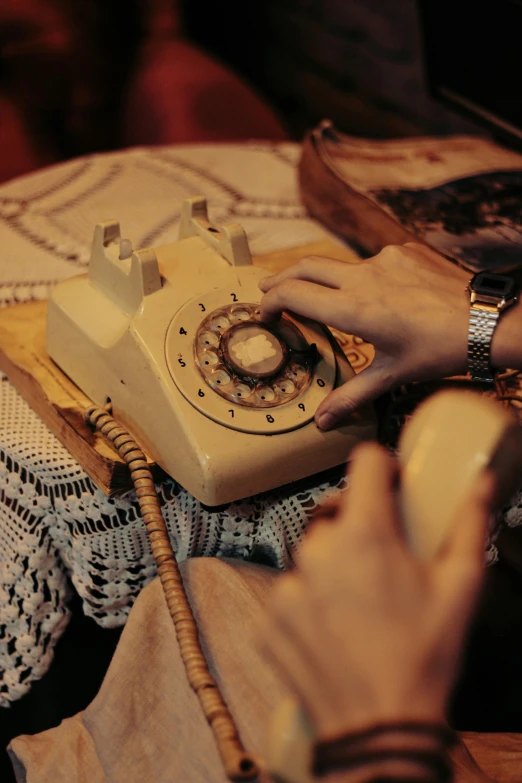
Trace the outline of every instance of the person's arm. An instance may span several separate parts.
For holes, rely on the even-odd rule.
[[[420,562],[411,555],[401,535],[401,518],[396,505],[397,466],[393,459],[380,447],[368,444],[358,448],[352,462],[350,487],[338,506],[328,509],[308,533],[298,553],[295,571],[280,576],[268,605],[268,627],[264,635],[266,650],[309,714],[319,741],[329,743],[341,737],[352,736],[377,725],[417,724],[444,727],[447,697],[458,671],[462,647],[482,579],[485,528],[492,501],[492,480],[486,473],[459,515],[459,520],[442,554],[431,562]],[[366,764],[342,773],[341,780],[354,783],[377,779],[378,765],[401,766],[405,781],[417,762],[404,759],[378,758],[378,753]],[[407,751],[439,741],[429,732],[419,734],[406,728],[391,738],[389,730],[372,738],[376,749],[390,746],[390,738]]]
[[[522,370],[522,303],[519,298],[518,303],[511,307],[502,315],[494,332],[491,347],[491,358],[493,367],[500,369],[504,369],[508,368]]]
[[[278,318],[283,310],[289,310],[362,338],[375,346],[375,359],[367,369],[329,395],[318,408],[315,418],[317,425],[324,430],[337,426],[359,406],[401,383],[437,379],[466,373],[470,301],[466,288],[471,275],[423,245],[409,244],[402,246],[389,246],[375,257],[355,265],[329,259],[310,257],[279,274],[262,280],[260,286],[265,293],[261,303],[261,318],[267,321]],[[519,302],[501,317],[492,342],[492,359],[495,367],[522,369],[522,306]]]

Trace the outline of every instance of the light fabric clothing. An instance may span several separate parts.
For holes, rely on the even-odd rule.
[[[20,783],[189,783],[225,783],[226,779],[213,738],[196,697],[188,684],[180,656],[173,625],[164,599],[160,582],[157,578],[143,590],[135,603],[100,691],[84,712],[63,722],[60,726],[33,737],[23,736],[11,742],[10,753]],[[256,640],[259,624],[259,612],[276,571],[239,562],[234,564],[213,558],[201,558],[184,562],[182,569],[204,647],[211,652],[208,657],[211,670],[238,725],[243,742],[249,751],[263,753],[267,724],[272,710],[286,691],[261,657]]]
[[[11,742],[10,753],[19,783],[227,783],[215,744],[196,698],[188,684],[180,657],[174,629],[158,579],[144,589],[133,607],[99,694],[84,712],[39,735],[18,737]],[[246,749],[265,759],[272,712],[288,693],[259,652],[262,607],[276,571],[258,566],[212,558],[197,558],[183,563],[182,571],[210,667],[237,724]],[[453,755],[456,783],[519,783],[522,766],[522,734],[500,734],[464,733]],[[469,750],[489,777],[485,778],[470,757]]]

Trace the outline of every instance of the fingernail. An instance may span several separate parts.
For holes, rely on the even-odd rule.
[[[269,277],[268,276],[263,278],[259,281],[258,286],[261,289],[259,290],[265,291],[264,285],[266,284],[269,279]]]
[[[335,417],[332,413],[326,412],[320,415],[317,420],[317,425],[320,430],[326,431],[330,429],[334,425],[335,421]]]

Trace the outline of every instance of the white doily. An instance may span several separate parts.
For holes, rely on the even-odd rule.
[[[71,161],[0,186],[0,301],[5,304],[44,298],[55,281],[86,271],[94,223],[115,217],[136,248],[176,240],[180,206],[185,197],[201,194],[208,198],[211,218],[219,223],[239,220],[247,231],[254,254],[321,240],[330,235],[306,216],[298,198],[295,168],[299,155],[298,145],[258,143],[132,150]],[[68,620],[67,598],[72,587],[81,595],[85,613],[107,628],[122,625],[137,594],[156,572],[133,493],[123,499],[107,499],[4,377],[0,383],[0,706],[21,697],[50,666],[54,646]],[[159,488],[162,507],[180,560],[193,555],[235,556],[286,568],[309,518],[319,502],[344,481],[340,470],[217,510],[204,507],[170,479]]]

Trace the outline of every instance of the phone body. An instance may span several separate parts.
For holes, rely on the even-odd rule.
[[[60,282],[52,290],[48,307],[46,345],[50,357],[96,405],[111,403],[113,416],[133,435],[144,451],[181,485],[207,506],[215,506],[266,491],[344,463],[355,443],[376,437],[375,419],[371,408],[357,414],[349,425],[327,433],[319,431],[312,420],[319,403],[334,387],[353,377],[353,371],[334,337],[321,324],[285,315],[277,325],[265,327],[258,319],[261,294],[257,283],[267,273],[253,265],[245,233],[238,224],[218,228],[209,223],[205,198],[194,198],[184,202],[178,242],[130,253],[116,220],[96,225],[88,274]]]

